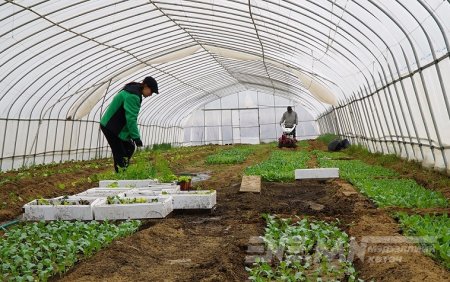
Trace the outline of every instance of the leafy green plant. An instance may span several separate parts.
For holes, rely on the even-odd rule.
[[[0,238],[0,259],[1,263],[0,278],[1,281],[47,281],[52,275],[64,273],[78,261],[84,257],[89,257],[103,247],[109,244],[116,238],[127,236],[135,232],[140,225],[140,221],[127,221],[117,225],[106,222],[100,223],[93,221],[88,223],[63,221],[48,222],[50,223],[42,222],[21,224],[6,230],[4,236]]]
[[[169,163],[165,157],[160,153],[156,151],[153,155],[154,161],[153,159],[153,164],[156,175],[156,178],[161,182],[166,183],[171,182],[177,179],[177,178],[174,174],[170,168]]]
[[[382,179],[360,178],[355,178],[350,181],[364,194],[376,202],[378,206],[382,207],[391,206],[413,208],[447,207],[449,206],[446,198],[441,193],[429,190],[416,183],[414,180],[406,179]]]
[[[50,205],[50,204],[49,200],[42,198],[40,198],[36,200],[36,204],[39,205]]]
[[[119,187],[119,183],[117,182],[112,182],[106,186],[109,188],[118,188]]]
[[[317,151],[314,152],[317,156],[320,167],[335,167],[339,168],[340,176],[345,179],[348,180],[359,178],[376,177],[397,177],[400,175],[398,173],[390,169],[385,168],[380,166],[373,166],[365,163],[359,160],[336,160],[333,158],[341,158],[347,156],[347,155],[341,152],[335,153],[328,153]]]
[[[414,180],[404,179],[391,179],[394,177],[399,177],[398,173],[390,169],[379,166],[373,166],[365,163],[359,160],[335,160],[336,156],[343,157],[342,153],[333,153],[314,151],[318,158],[319,163],[321,167],[338,167],[340,171],[340,176],[353,184],[364,194],[376,202],[381,207],[392,206],[412,208],[448,207],[448,201],[441,193],[428,190],[417,184]]]
[[[146,203],[149,201],[145,198],[124,198],[117,196],[108,196],[107,199],[107,204],[133,204],[142,203]],[[158,200],[159,199],[155,198],[150,201],[152,202],[158,202]]]
[[[209,156],[207,157],[205,162],[208,164],[232,164],[243,163],[251,153],[253,153],[254,149],[247,147],[240,147],[228,150],[224,150],[217,153]]]
[[[423,216],[419,215],[409,215],[405,213],[397,213],[396,216],[399,220],[402,227],[406,235],[415,236],[424,236],[423,247],[423,251],[428,255],[440,261],[446,268],[450,270],[450,219],[447,214],[441,215],[427,215]],[[434,239],[431,242],[424,240],[428,237]]]
[[[307,161],[309,160],[309,156],[308,152],[304,151],[280,151],[276,150],[278,151],[273,151],[269,159],[263,162],[253,166],[247,167],[244,173],[247,175],[260,175],[264,181],[281,182],[291,182],[295,181],[295,169],[307,168]]]
[[[152,148],[154,150],[162,150],[160,151],[166,150],[170,150],[172,147],[170,143],[164,143],[160,144],[154,144]]]
[[[6,172],[1,173],[6,175],[0,176],[0,186],[7,183],[20,180],[39,177],[40,178],[46,178],[56,174],[58,175],[83,171],[87,169],[99,169],[106,160],[98,160],[92,161],[85,162],[87,161],[69,161],[62,163],[55,163],[45,164],[26,166],[26,165],[19,169],[13,170]]]
[[[327,133],[327,134],[320,135],[317,139],[317,140],[322,142],[326,144],[328,144],[332,141],[340,138],[336,135]]]
[[[152,179],[156,178],[156,171],[154,167],[152,167],[148,159],[148,153],[142,152],[134,154],[133,161],[126,169],[121,171],[117,173],[110,171],[103,173],[97,174],[95,177],[99,180],[128,180],[133,179],[137,180],[144,179]]]
[[[67,195],[63,197],[58,199],[46,199],[40,198],[36,200],[36,205],[90,205],[90,203],[88,200],[82,199],[69,199],[69,197]]]
[[[357,275],[354,267],[350,261],[346,259],[350,250],[349,236],[337,227],[336,223],[332,224],[321,221],[312,221],[305,218],[293,223],[291,219],[282,219],[269,215],[263,215],[267,223],[263,239],[267,247],[272,253],[277,255],[279,263],[273,266],[262,260],[256,261],[252,268],[246,268],[250,275],[249,279],[253,281],[308,281],[312,280],[319,281],[337,281],[341,280],[356,281]]]
[[[190,176],[179,176],[178,178],[178,182],[187,182],[191,181],[192,177]]]

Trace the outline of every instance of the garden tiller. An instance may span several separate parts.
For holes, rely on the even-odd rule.
[[[278,146],[279,148],[286,147],[290,148],[294,148],[298,145],[296,145],[297,141],[293,133],[293,132],[296,127],[295,123],[293,126],[294,127],[286,127],[284,124],[281,126],[282,130],[282,135],[279,139],[278,142]]]

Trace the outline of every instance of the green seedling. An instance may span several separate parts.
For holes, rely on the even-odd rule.
[[[91,256],[105,246],[111,243],[114,239],[127,236],[135,232],[139,228],[140,222],[135,220],[121,223],[117,225],[107,222],[100,223],[95,221],[86,223],[77,221],[75,222],[63,221],[26,223],[17,225],[6,230],[4,235],[0,240],[0,258],[1,264],[0,277],[0,281],[46,281],[52,276],[58,274],[62,274],[72,267],[77,261]]]

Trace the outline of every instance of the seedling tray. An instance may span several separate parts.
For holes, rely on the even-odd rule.
[[[107,198],[100,198],[93,206],[93,212],[96,220],[113,220],[134,219],[157,218],[165,218],[173,209],[172,197],[168,196],[154,196],[150,197],[137,197],[140,198],[144,198],[148,201],[144,203],[122,204],[107,204]],[[120,197],[123,199],[131,199],[136,197]],[[157,198],[158,202],[152,202]]]
[[[173,209],[212,209],[216,204],[216,196],[217,194],[215,190],[197,190],[193,191],[180,191],[169,195],[173,196]]]
[[[119,187],[124,188],[148,187],[149,185],[158,183],[158,181],[154,179],[146,179],[144,180],[103,180],[99,181],[99,187],[110,188],[115,188]]]
[[[98,198],[101,197],[115,196],[121,193],[123,193],[131,190],[131,188],[92,188],[85,191],[75,195],[75,196],[92,197]]]
[[[92,197],[70,196],[63,200],[72,203],[78,202],[81,200],[87,201],[89,204],[64,205],[60,204],[64,197],[59,197],[51,199],[37,199],[25,204],[23,208],[24,212],[23,220],[35,221],[44,220],[48,221],[55,220],[93,220],[92,206],[97,199]],[[46,201],[49,204],[37,204],[43,202],[42,200]]]
[[[123,197],[138,197],[159,196],[167,196],[176,193],[180,191],[180,187],[178,186],[172,186],[172,188],[165,188],[153,189],[152,187],[148,188],[137,188],[122,192],[122,193],[118,194],[118,196]]]

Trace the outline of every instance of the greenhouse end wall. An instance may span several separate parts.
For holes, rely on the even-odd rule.
[[[296,131],[296,138],[300,140],[307,139],[315,139],[318,135],[318,126],[312,115],[308,112],[304,106],[286,98],[272,95],[264,92],[253,90],[246,90],[218,99],[206,104],[201,108],[193,112],[191,116],[186,122],[184,130],[184,146],[211,144],[254,144],[274,142],[278,140],[282,133],[279,123],[283,113],[287,110],[287,106],[292,106],[293,110],[297,112],[298,116],[298,125]]]

